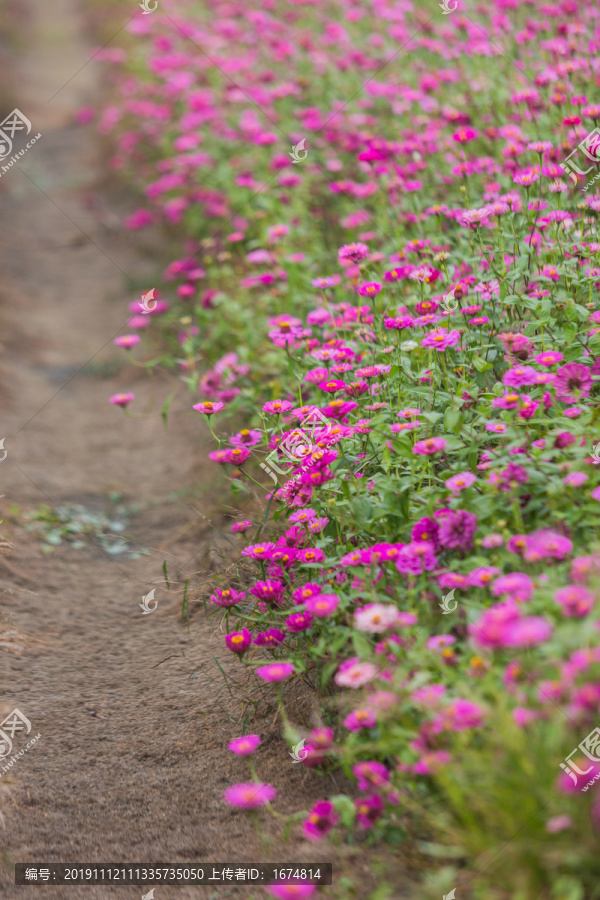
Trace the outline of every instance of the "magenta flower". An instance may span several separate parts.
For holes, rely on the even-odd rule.
[[[240,592],[234,589],[218,590],[209,597],[212,603],[218,606],[229,607],[235,605],[246,596],[245,592]]]
[[[355,805],[357,812],[357,817],[358,821],[363,828],[367,829],[371,828],[380,817],[383,811],[384,806],[383,801],[379,795],[375,794],[355,800]]]
[[[242,631],[226,635],[225,640],[228,647],[231,650],[235,653],[241,655],[248,649],[252,641],[252,633],[247,629],[243,627]]]
[[[339,819],[339,816],[335,810],[333,804],[328,801],[319,801],[313,807],[303,825],[304,836],[311,840],[319,840],[328,835]]]
[[[377,282],[369,282],[371,283],[366,283],[360,287],[359,287],[358,291],[359,295],[364,296],[376,296],[380,292],[382,288],[382,284]]]
[[[248,783],[240,783],[233,785],[226,789],[223,796],[228,804],[235,807],[245,809],[251,809],[259,807],[273,800],[277,795],[277,790],[271,785],[266,783],[250,782]]]
[[[460,509],[446,512],[441,520],[439,532],[439,541],[441,546],[450,549],[455,549],[464,552],[468,550],[473,546],[474,536],[477,526],[477,516],[465,510]]]
[[[109,398],[110,402],[120,407],[124,408],[135,399],[135,394],[131,393],[117,393]]]
[[[366,728],[373,728],[377,723],[377,716],[374,710],[367,708],[363,708],[354,711],[347,716],[343,722],[344,727],[352,731],[359,731]]]
[[[366,244],[359,242],[355,242],[341,247],[338,252],[338,257],[340,261],[358,263],[367,257],[369,253],[369,249]]]
[[[272,885],[266,887],[267,892],[279,900],[306,900],[316,892],[318,886],[311,884],[289,883],[290,884]]]
[[[275,647],[279,646],[285,639],[285,634],[280,630],[275,628],[271,628],[264,632],[259,632],[253,640],[253,643],[258,646]]]
[[[270,683],[283,681],[290,677],[294,672],[294,666],[290,663],[273,663],[268,665],[262,666],[257,668],[256,671],[257,676]]]
[[[308,610],[300,613],[295,613],[289,616],[286,620],[286,626],[289,632],[299,633],[310,628],[313,622],[313,618]]]
[[[253,526],[252,520],[243,520],[235,523],[229,528],[232,533],[243,533]]]
[[[224,408],[224,403],[216,401],[207,400],[193,406],[193,409],[201,413],[209,416],[219,411]]]
[[[593,385],[592,377],[590,368],[578,363],[570,363],[557,370],[554,383],[556,395],[559,400],[566,402],[576,402],[588,396]]]
[[[413,448],[413,453],[420,455],[432,455],[442,451],[446,447],[447,442],[444,438],[438,437],[434,437],[416,442]]]
[[[318,388],[329,393],[334,393],[338,391],[342,390],[346,388],[346,383],[342,381],[336,380],[322,381],[318,386]]]
[[[251,755],[261,743],[261,737],[255,734],[242,736],[233,740],[228,743],[228,748],[237,755],[242,756]]]
[[[352,771],[357,780],[359,790],[367,790],[374,787],[381,787],[389,782],[390,778],[389,771],[385,765],[377,761],[364,761],[353,766]]]
[[[241,556],[247,556],[256,559],[270,559],[276,546],[273,542],[266,542],[262,544],[251,545],[243,549]]]

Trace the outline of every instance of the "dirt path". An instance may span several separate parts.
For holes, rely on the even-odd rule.
[[[196,484],[208,447],[197,419],[189,416],[190,398],[182,386],[171,407],[169,429],[163,427],[158,411],[173,386],[159,378],[133,380],[129,370],[106,377],[119,353],[111,343],[124,324],[124,301],[136,298],[123,273],[138,278],[154,272],[122,233],[107,230],[85,204],[100,171],[94,131],[72,125],[73,112],[96,95],[100,73],[84,40],[79,5],[73,0],[30,0],[27,37],[15,79],[17,104],[44,137],[0,181],[0,318],[5,336],[0,362],[0,380],[9,389],[2,402],[1,427],[9,457],[0,465],[5,521],[0,527],[16,548],[1,562],[3,611],[0,629],[17,634],[2,652],[2,716],[17,707],[28,717],[39,740],[3,779],[9,790],[0,797],[6,828],[1,833],[0,881],[6,897],[23,896],[23,889],[11,887],[15,861],[171,862],[327,858],[329,853],[296,840],[292,852],[261,852],[246,816],[227,809],[221,798],[225,786],[248,777],[244,761],[227,753],[226,742],[240,733],[239,706],[223,692],[212,657],[216,654],[228,670],[236,670],[213,623],[196,614],[189,632],[179,622],[181,583],[166,591],[161,569],[191,573],[196,590],[211,529],[200,517],[213,515],[219,497],[210,497],[210,480],[191,494],[181,489]],[[149,552],[136,559],[106,554],[95,540],[79,551],[63,543],[50,554],[18,524],[26,510],[77,504],[115,518],[110,492],[137,506],[126,521],[127,535]],[[276,728],[261,748],[261,776],[285,789],[285,811],[306,807],[315,778],[301,766],[292,766]],[[133,887],[38,888],[37,897],[138,897],[147,890]],[[155,410],[145,417],[127,418],[107,402],[112,392],[134,389],[137,410]],[[159,888],[156,898],[210,896],[211,889]],[[137,604],[155,586],[158,610],[145,616]],[[103,195],[106,221],[121,215]],[[317,784],[313,797],[327,795]]]

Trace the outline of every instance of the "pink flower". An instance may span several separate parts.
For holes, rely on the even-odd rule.
[[[586,588],[580,585],[569,585],[556,591],[553,597],[562,608],[564,615],[570,617],[582,617],[588,614],[594,605],[595,601],[594,595]]]
[[[588,480],[588,476],[582,472],[572,472],[565,476],[562,480],[564,484],[573,487],[579,487]]]
[[[330,594],[319,594],[309,598],[306,603],[306,608],[311,614],[320,618],[325,618],[333,614],[339,603],[339,599],[336,595]]]
[[[438,437],[434,437],[416,442],[413,448],[413,453],[420,455],[432,455],[441,451],[446,447],[447,442],[444,438]]]
[[[131,348],[141,342],[141,338],[137,335],[124,335],[116,338],[114,341],[114,345],[127,349]]]
[[[590,368],[578,363],[570,363],[557,370],[554,384],[557,398],[562,401],[571,402],[575,402],[583,398],[587,397],[593,385],[592,377]]]
[[[271,415],[281,414],[292,409],[293,405],[288,401],[278,399],[270,402],[265,403],[262,409],[265,412]]]
[[[456,345],[460,338],[460,333],[455,330],[448,333],[442,329],[431,331],[421,342],[421,346],[425,348],[431,348],[439,351],[443,351],[449,347]]]
[[[537,645],[548,640],[552,633],[553,628],[550,622],[542,617],[532,616],[512,622],[508,627],[504,636],[503,646],[514,647],[529,647]]]
[[[545,351],[537,355],[533,361],[546,367],[552,366],[562,361],[563,357],[562,353],[555,351]]]
[[[244,756],[252,754],[261,743],[261,738],[257,735],[246,735],[228,742],[228,748],[237,755]]]
[[[378,673],[378,669],[374,664],[367,662],[361,662],[357,656],[347,661],[340,666],[334,678],[335,683],[340,687],[360,688],[373,679]]]
[[[532,385],[537,383],[538,373],[534,368],[525,366],[518,366],[507,371],[503,376],[502,383],[507,386],[514,387],[520,387],[524,385]]]
[[[484,710],[476,704],[463,698],[458,698],[452,702],[439,713],[432,723],[432,728],[434,733],[446,731],[454,731],[458,732],[472,728],[477,728],[482,726],[484,717]]]
[[[396,607],[390,604],[372,603],[355,611],[354,616],[354,623],[356,628],[360,631],[372,633],[381,633],[394,625],[398,617],[398,611]]]
[[[290,663],[274,663],[256,668],[256,672],[257,676],[268,682],[280,682],[285,680],[291,676],[294,672],[294,666]]]
[[[341,262],[347,262],[358,263],[367,257],[369,253],[369,247],[363,243],[355,242],[341,247],[338,252],[338,257]]]
[[[118,393],[109,397],[110,402],[123,408],[124,408],[135,399],[135,394],[131,393]]]
[[[228,804],[237,808],[250,809],[259,807],[273,800],[277,795],[277,791],[272,785],[265,783],[250,782],[248,783],[240,783],[233,785],[226,789],[223,796]]]
[[[460,473],[451,477],[444,482],[446,487],[453,493],[455,494],[469,487],[477,480],[475,475],[470,472],[463,472],[465,473]]]
[[[207,400],[193,406],[193,409],[201,413],[209,416],[219,411],[224,408],[224,403],[216,401]]]

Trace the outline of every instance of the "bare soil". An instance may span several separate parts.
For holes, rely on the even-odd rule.
[[[40,739],[1,779],[0,884],[6,898],[25,896],[14,884],[14,862],[190,863],[335,861],[337,886],[325,892],[331,896],[349,896],[338,881],[344,874],[374,887],[377,879],[362,848],[316,846],[302,839],[298,826],[283,846],[276,821],[260,813],[260,822],[226,806],[221,796],[228,784],[249,779],[246,762],[227,751],[227,742],[242,733],[241,697],[226,690],[215,658],[227,674],[244,681],[240,664],[224,648],[217,617],[206,617],[198,604],[215,554],[232,554],[225,541],[229,496],[215,484],[212,464],[205,462],[211,436],[192,411],[188,389],[165,377],[149,377],[123,364],[123,352],[111,344],[127,320],[126,304],[140,295],[133,287],[156,276],[155,262],[144,256],[137,241],[119,227],[126,201],[106,185],[105,166],[94,129],[73,124],[74,111],[100,96],[102,72],[85,37],[85,9],[74,0],[28,0],[21,12],[25,31],[18,62],[13,62],[12,98],[43,136],[0,180],[0,319],[3,343],[0,353],[0,429],[8,455],[0,464],[0,531],[13,545],[0,556],[0,628],[1,718],[16,707],[28,717]],[[66,541],[50,550],[43,540],[25,529],[26,514],[44,504],[53,509],[76,506],[115,518],[115,493],[129,509],[125,533],[141,556],[110,555],[93,534],[79,550]],[[292,763],[274,716],[252,723],[264,742],[255,760],[261,777],[279,787],[275,809],[288,814],[338,791],[341,784]],[[43,897],[140,897],[150,887],[41,887],[34,893]],[[155,899],[265,894],[248,888],[160,888]],[[127,416],[107,401],[111,393],[134,390],[138,415]],[[192,598],[191,622],[181,621],[182,588],[187,577]],[[159,606],[146,616],[138,604],[153,587]],[[172,390],[175,394],[166,428],[158,412]],[[170,588],[162,577],[166,560]]]

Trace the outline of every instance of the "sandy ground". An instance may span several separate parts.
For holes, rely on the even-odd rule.
[[[0,179],[0,320],[4,341],[0,355],[1,429],[8,455],[0,464],[1,527],[15,548],[0,559],[2,579],[0,633],[3,715],[16,707],[27,716],[40,739],[3,778],[0,884],[8,899],[30,892],[12,885],[14,862],[200,862],[332,860],[332,850],[303,841],[297,828],[286,848],[277,841],[277,824],[268,819],[262,845],[250,819],[223,804],[224,787],[248,777],[245,762],[226,751],[226,742],[241,733],[239,698],[228,696],[213,658],[217,657],[226,671],[239,675],[240,668],[224,649],[217,622],[196,611],[189,629],[179,622],[182,582],[188,576],[193,597],[199,596],[206,571],[208,550],[223,543],[218,528],[226,523],[212,470],[204,466],[210,435],[191,411],[185,386],[177,386],[167,429],[158,414],[174,383],[119,367],[122,352],[111,345],[127,319],[125,303],[139,296],[133,285],[157,272],[128,235],[112,226],[122,217],[121,199],[98,187],[104,166],[93,129],[72,124],[74,111],[97,96],[102,74],[84,38],[82,5],[73,0],[28,0],[22,51],[11,80],[16,103],[43,138]],[[79,551],[64,544],[45,554],[42,541],[23,529],[24,514],[40,505],[81,504],[90,510],[112,514],[111,491],[136,508],[127,519],[127,535],[148,553],[136,559],[108,555],[93,538]],[[337,791],[335,784],[291,763],[278,728],[271,720],[253,726],[265,736],[257,761],[260,775],[282,789],[274,807],[289,813]],[[35,896],[134,898],[150,890],[134,887],[37,887]],[[118,390],[135,390],[140,418],[128,417],[107,401]],[[217,896],[213,889],[159,887],[155,898]],[[336,851],[336,859],[359,871],[360,848]],[[154,586],[158,610],[144,616],[138,604]],[[165,560],[174,583],[168,591],[161,572]],[[244,897],[264,895],[244,888]]]

